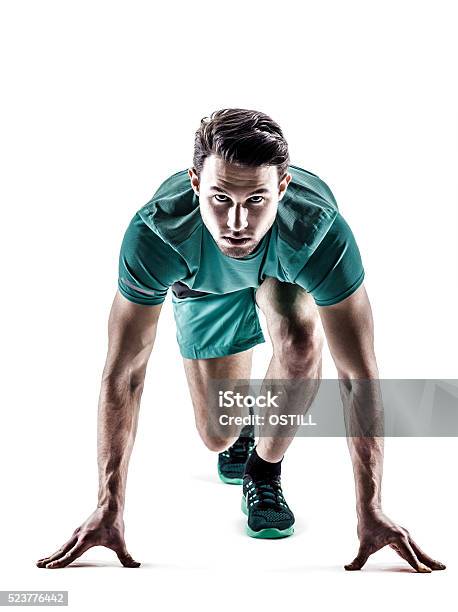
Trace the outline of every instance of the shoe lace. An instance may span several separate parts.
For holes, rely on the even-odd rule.
[[[267,508],[268,507],[272,508],[276,506],[288,507],[283,495],[280,479],[278,478],[267,478],[256,480],[257,481],[252,480],[247,490],[249,495],[249,501],[252,505],[257,504],[261,507]]]

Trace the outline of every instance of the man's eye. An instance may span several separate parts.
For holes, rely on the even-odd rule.
[[[230,200],[227,196],[220,194],[215,194],[213,197],[215,198],[217,202],[225,203],[226,202],[230,201]],[[249,198],[249,201],[253,203],[254,204],[260,204],[265,199],[261,196],[253,196]]]

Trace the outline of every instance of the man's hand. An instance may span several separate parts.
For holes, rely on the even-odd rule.
[[[141,564],[133,559],[127,550],[124,538],[124,523],[121,515],[107,512],[101,508],[97,508],[85,522],[74,531],[70,539],[56,552],[50,556],[39,560],[36,565],[41,568],[55,569],[67,566],[93,546],[104,546],[113,550],[117,555],[123,566],[128,567],[139,567]]]
[[[361,569],[367,561],[368,557],[388,544],[392,548],[414,568],[417,572],[428,573],[434,570],[442,570],[446,568],[444,564],[431,558],[418,546],[405,528],[399,526],[392,521],[380,510],[370,516],[363,517],[358,524],[358,535],[360,542],[360,547],[357,556],[351,563],[344,566],[346,570],[352,571]]]

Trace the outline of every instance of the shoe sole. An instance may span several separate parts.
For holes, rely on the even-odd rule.
[[[288,537],[294,534],[294,525],[285,529],[281,530],[276,528],[267,528],[256,531],[252,530],[247,524],[246,527],[246,532],[250,537],[264,539],[274,539]],[[241,506],[242,512],[248,517],[248,512],[245,497],[242,497]]]
[[[243,483],[243,478],[232,478],[224,476],[221,472],[218,465],[218,474],[221,481],[226,484],[238,485],[242,485]]]

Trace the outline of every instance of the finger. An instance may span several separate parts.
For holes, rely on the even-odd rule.
[[[431,569],[425,564],[418,560],[406,536],[401,536],[396,543],[389,544],[391,547],[413,567],[417,572],[424,573],[430,573]]]
[[[63,544],[61,548],[52,555],[44,558],[39,559],[37,563],[44,562],[42,561],[48,560],[57,555],[59,555],[73,547],[77,539],[80,528],[78,527],[72,534],[70,538]]]
[[[119,545],[111,547],[116,553],[120,561],[124,567],[138,567],[142,564],[134,560],[127,550],[125,543],[122,543]]]
[[[56,569],[64,567],[68,565],[90,548],[95,544],[88,542],[81,542],[75,546],[68,552],[63,556],[58,559],[53,561],[45,566],[48,569]]]
[[[433,559],[422,550],[410,536],[409,541],[412,548],[419,560],[425,564],[433,570],[441,570],[446,569],[445,564]]]
[[[133,568],[140,567],[141,563],[134,560],[130,554],[129,553],[125,554],[116,553],[119,559],[124,567],[129,567]]]
[[[358,554],[355,558],[351,563],[344,566],[345,570],[350,571],[360,570],[365,564],[371,553],[368,547],[360,547]]]
[[[47,563],[53,561],[63,555],[73,547],[77,540],[77,536],[74,536],[67,542],[57,551],[53,554],[47,557],[41,559],[37,561],[36,565],[39,567],[45,567]]]

